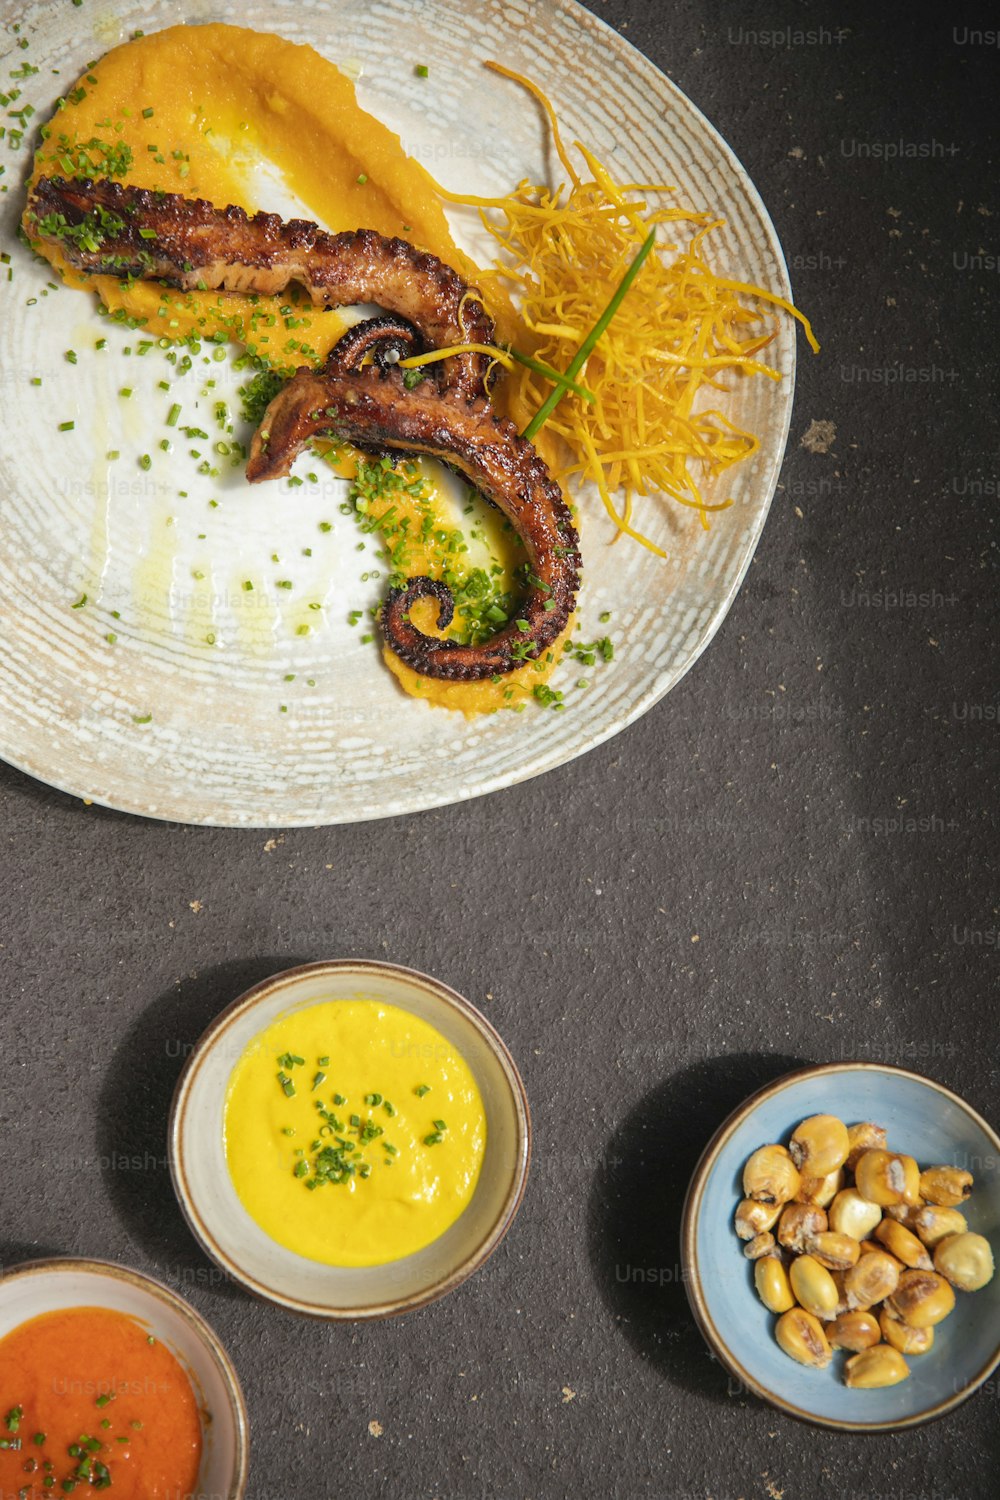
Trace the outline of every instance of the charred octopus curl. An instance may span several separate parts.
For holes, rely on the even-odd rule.
[[[579,582],[578,536],[563,495],[533,446],[491,408],[485,385],[488,356],[473,352],[455,353],[432,367],[437,373],[409,389],[395,362],[422,349],[493,343],[493,324],[474,291],[445,263],[399,239],[389,239],[369,230],[331,235],[308,222],[214,207],[206,202],[99,181],[40,178],[31,195],[26,219],[33,238],[57,242],[69,262],[82,272],[161,281],[184,290],[224,290],[271,295],[297,282],[322,307],[375,303],[391,313],[356,325],[345,333],[320,369],[301,368],[270,404],[253,439],[246,477],[253,483],[286,475],[299,452],[315,437],[329,435],[368,451],[431,455],[459,470],[511,522],[527,550],[529,587],[516,619],[484,643],[469,646],[424,634],[410,622],[409,611],[418,598],[433,597],[438,603],[438,627],[444,629],[452,620],[453,600],[444,583],[420,576],[389,592],[380,617],[386,643],[403,661],[424,676],[470,682],[509,672],[548,649],[568,624]]]

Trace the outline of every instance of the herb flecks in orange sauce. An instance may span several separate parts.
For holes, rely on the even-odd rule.
[[[117,1500],[172,1500],[192,1494],[196,1487],[202,1448],[202,1426],[195,1391],[177,1359],[149,1328],[124,1313],[105,1308],[84,1306],[49,1312],[26,1321],[0,1340],[0,1496],[17,1496],[28,1500],[86,1490],[110,1490]]]

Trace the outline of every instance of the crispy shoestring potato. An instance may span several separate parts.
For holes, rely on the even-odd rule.
[[[662,557],[667,554],[634,524],[635,500],[661,494],[697,512],[703,528],[733,501],[706,499],[721,474],[759,449],[759,438],[735,425],[724,411],[733,375],[760,375],[777,382],[782,373],[757,357],[776,338],[777,322],[769,313],[787,312],[801,323],[814,353],[819,347],[807,319],[784,298],[765,289],[714,274],[705,241],[723,221],[713,214],[678,206],[650,207],[646,196],[676,192],[669,184],[620,183],[583,143],[574,142],[584,164],[578,169],[566,149],[552,105],[536,84],[493,61],[486,66],[522,85],[542,103],[550,122],[554,144],[568,181],[553,188],[524,181],[503,197],[468,196],[437,188],[445,201],[477,208],[498,249],[493,265],[478,278],[503,334],[510,329],[509,300],[518,304],[517,349],[558,371],[566,370],[653,229],[658,241],[578,377],[594,399],[566,391],[537,441],[559,480],[593,481],[616,528]],[[501,398],[516,421],[526,428],[549,394],[550,382],[529,364],[504,359],[509,369]]]

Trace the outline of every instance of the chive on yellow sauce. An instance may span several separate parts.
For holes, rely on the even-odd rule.
[[[309,1260],[345,1267],[375,1266],[412,1254],[434,1241],[459,1218],[474,1194],[486,1146],[486,1113],[470,1068],[448,1040],[431,1025],[396,1007],[361,998],[323,1002],[281,1017],[252,1041],[234,1067],[227,1094],[224,1125],[226,1158],[236,1191],[248,1213],[273,1240]]]

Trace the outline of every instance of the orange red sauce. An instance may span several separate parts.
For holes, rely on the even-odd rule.
[[[47,1313],[25,1322],[0,1341],[0,1500],[40,1500],[69,1493],[90,1494],[106,1489],[114,1500],[187,1500],[195,1491],[202,1449],[202,1425],[194,1389],[175,1356],[149,1329],[125,1314],[103,1308],[81,1307]],[[63,1482],[77,1479],[73,1491]]]

